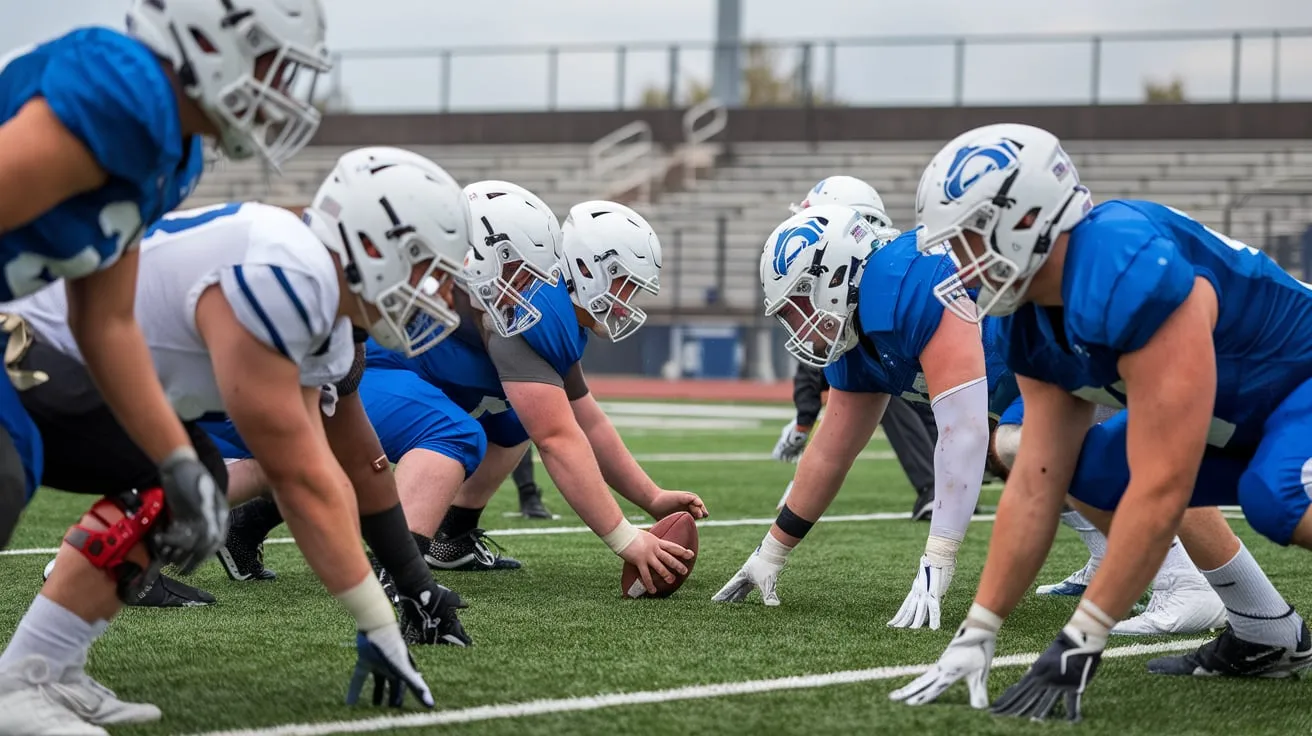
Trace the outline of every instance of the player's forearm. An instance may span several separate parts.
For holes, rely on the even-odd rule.
[[[1104,558],[1084,597],[1092,602],[1108,615],[1117,619],[1123,618],[1147,587],[1162,564],[1186,508],[1192,488],[1175,480],[1164,487],[1153,487],[1147,483],[1136,484],[1133,479],[1113,518]]]
[[[97,314],[94,310],[88,310],[78,318],[70,320],[70,329],[84,358],[88,371],[119,423],[142,451],[155,462],[161,462],[179,447],[190,446],[189,437],[165,395],[143,334],[134,319],[115,318]]]
[[[651,503],[660,490],[633,457],[609,419],[597,409],[598,416],[582,426],[592,449],[605,482],[629,501],[646,511],[650,511]]]
[[[1017,468],[1021,473],[1014,473],[1006,486],[999,504],[988,553],[975,602],[1004,619],[1016,606],[1036,579],[1054,539],[1066,489],[1053,486],[1038,469]]]
[[[989,441],[987,382],[982,379],[946,392],[935,399],[932,406],[938,430],[938,437],[934,454],[935,505],[929,535],[960,542],[964,537],[979,496]]]
[[[821,436],[802,456],[787,503],[788,508],[797,516],[811,522],[817,521],[836,497],[855,457],[848,458],[840,449],[828,446]]]
[[[325,457],[317,469],[308,463],[302,472],[271,478],[279,508],[292,535],[309,565],[331,594],[338,595],[357,585],[371,571],[360,538],[358,514],[350,482],[330,457]]]
[[[534,441],[545,468],[565,499],[590,529],[599,536],[603,536],[615,529],[623,519],[623,514],[604,481],[592,448],[588,446],[586,437],[580,429],[575,437],[565,433]]]

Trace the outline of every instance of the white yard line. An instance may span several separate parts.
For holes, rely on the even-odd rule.
[[[769,452],[707,453],[701,452],[689,452],[687,453],[638,453],[633,456],[638,463],[659,462],[683,463],[704,462],[761,462],[773,460]],[[891,460],[896,459],[895,453],[889,451],[864,451],[857,456],[859,460]],[[540,455],[535,455],[535,461],[541,463]]]
[[[833,672],[821,674],[699,685],[661,690],[606,694],[495,705],[356,720],[306,724],[294,724],[265,728],[207,732],[195,736],[326,736],[330,734],[361,733],[466,723],[549,714],[592,711],[607,708],[703,699],[789,690],[809,689],[866,682],[908,678],[926,672],[933,664],[921,664]],[[1130,657],[1156,653],[1189,651],[1208,640],[1199,638],[1154,644],[1138,644],[1112,648],[1105,651],[1104,658]],[[1027,666],[1037,659],[1039,652],[997,657],[993,662],[993,668]]]
[[[485,530],[489,536],[530,536],[593,533],[587,526],[553,526],[551,527],[525,527]],[[908,520],[911,514],[904,512],[881,512],[877,513],[826,516],[821,518],[821,522],[831,523],[838,522],[858,522]],[[699,527],[729,527],[770,525],[776,520],[773,516],[760,518],[710,519],[697,522]],[[0,556],[52,555],[58,552],[58,548],[27,548],[0,551]],[[289,537],[274,537],[266,540],[264,544],[291,544],[295,541]],[[990,514],[972,516],[972,522],[992,521],[995,517]],[[635,525],[642,529],[651,526],[651,521]]]

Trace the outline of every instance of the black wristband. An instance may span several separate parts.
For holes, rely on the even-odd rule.
[[[798,516],[785,504],[778,514],[775,524],[786,534],[799,539],[804,538],[816,522],[808,521]]]

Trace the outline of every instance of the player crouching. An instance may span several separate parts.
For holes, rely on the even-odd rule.
[[[347,702],[355,702],[368,675],[389,683],[398,706],[408,689],[430,708],[433,698],[409,657],[391,605],[375,577],[357,535],[341,533],[357,525],[351,474],[335,458],[320,415],[335,408],[335,395],[320,388],[345,377],[354,358],[353,326],[411,355],[420,353],[456,322],[454,314],[437,298],[459,272],[459,261],[440,257],[439,242],[468,239],[458,190],[436,181],[440,168],[419,156],[394,149],[365,149],[345,155],[316,199],[317,213],[339,237],[326,244],[290,212],[257,204],[228,205],[182,213],[157,223],[142,245],[137,311],[174,411],[191,424],[208,413],[227,412],[261,462],[310,567],[356,620],[359,659]],[[10,368],[50,380],[25,393],[47,390],[42,417],[49,421],[50,446],[69,450],[66,462],[86,475],[107,464],[128,464],[100,486],[110,492],[68,536],[51,575],[0,659],[0,681],[18,684],[0,693],[0,732],[32,734],[101,733],[100,729],[70,730],[70,724],[93,719],[100,723],[137,722],[159,718],[157,707],[122,703],[82,671],[89,646],[119,611],[121,596],[159,572],[158,540],[150,534],[161,510],[159,491],[130,483],[154,467],[114,453],[131,444],[113,424],[67,332],[67,304],[62,288],[50,288],[14,305],[36,333],[34,345]],[[219,457],[204,433],[191,432],[203,457]],[[354,437],[373,435],[361,411]],[[95,714],[86,714],[86,702],[99,704]],[[103,417],[83,426],[82,416]]]

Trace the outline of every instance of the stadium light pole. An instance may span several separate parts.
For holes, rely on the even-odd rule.
[[[717,0],[713,75],[711,94],[729,108],[739,107],[741,103],[741,59],[742,37],[742,13],[741,0]]]

